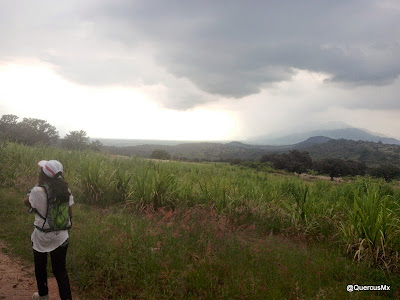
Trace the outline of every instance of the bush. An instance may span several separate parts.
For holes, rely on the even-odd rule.
[[[389,182],[400,177],[400,168],[392,165],[381,165],[381,166],[369,169],[369,174],[374,177],[383,178],[388,182]]]
[[[172,157],[171,156],[167,151],[161,149],[157,149],[153,151],[151,155],[151,158],[155,159],[168,160]]]

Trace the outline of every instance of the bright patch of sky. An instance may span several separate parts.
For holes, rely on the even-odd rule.
[[[23,64],[9,64],[0,68],[0,80],[3,84],[0,93],[0,99],[3,99],[1,109],[3,114],[17,114],[20,118],[25,117],[44,119],[57,128],[62,136],[70,131],[84,129],[91,137],[114,138],[123,138],[179,140],[222,140],[231,135],[235,126],[235,119],[233,114],[222,110],[198,108],[185,111],[172,110],[160,106],[153,98],[157,96],[161,97],[165,89],[159,86],[132,89],[122,86],[94,87],[81,86],[67,81],[53,71],[51,66],[44,64],[27,62]]]

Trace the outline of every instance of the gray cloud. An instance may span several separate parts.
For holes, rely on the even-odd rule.
[[[209,97],[196,93],[172,92],[176,97],[162,102],[168,107],[186,109],[208,101],[214,101],[218,96],[238,98],[257,93],[271,83],[290,80],[294,73],[293,68],[327,73],[332,75],[327,84],[341,84],[347,87],[391,84],[400,75],[400,10],[395,1],[226,1],[121,1],[88,1],[84,5],[77,2],[61,7],[54,7],[54,1],[24,2],[19,6],[7,1],[0,5],[1,39],[6,42],[1,44],[0,49],[7,55],[39,56],[57,66],[57,70],[63,75],[82,84],[104,85],[109,84],[156,84],[161,82],[176,89],[181,79],[187,79],[204,92],[209,93]],[[19,25],[25,20],[24,26]]]
[[[209,1],[182,3],[181,1],[155,2],[137,2],[123,1],[116,5],[100,7],[102,13],[89,16],[100,27],[103,21],[112,22],[119,33],[125,32],[122,38],[128,45],[132,40],[127,33],[134,32],[146,41],[154,44],[157,61],[175,76],[188,78],[204,91],[225,96],[238,98],[258,92],[265,83],[286,80],[292,76],[292,67],[332,74],[331,81],[357,85],[378,85],[391,83],[400,74],[400,41],[397,34],[400,29],[398,21],[399,10],[386,8],[373,1],[311,1],[305,2],[282,1],[278,3],[273,1]]]

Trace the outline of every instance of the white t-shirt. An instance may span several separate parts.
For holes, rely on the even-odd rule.
[[[51,232],[43,232],[39,230],[35,227],[35,228],[31,236],[31,240],[33,244],[33,249],[39,252],[50,252],[54,250],[63,244],[69,237],[68,230],[63,230]],[[29,200],[31,207],[36,209],[42,216],[46,216],[47,208],[47,196],[43,187],[35,186],[31,191],[29,195]],[[35,218],[34,225],[42,228],[44,221],[39,215],[35,213]],[[69,199],[69,206],[74,204],[73,196],[71,195]],[[43,228],[48,228],[47,220]]]

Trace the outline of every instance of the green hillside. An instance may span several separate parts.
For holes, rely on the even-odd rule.
[[[223,160],[225,161],[238,158],[244,160],[258,160],[267,151],[274,151],[283,149],[282,147],[264,146],[256,146],[237,143],[228,143],[226,144],[220,143],[202,142],[200,143],[188,143],[176,145],[143,145],[123,147],[103,147],[104,151],[111,154],[115,154],[131,156],[136,156],[149,158],[154,150],[159,149],[167,151],[175,160],[184,160],[218,161]]]
[[[386,164],[391,164],[396,166],[400,166],[400,146],[388,144],[340,139],[335,140],[323,137],[314,137],[298,144],[285,146],[268,146],[250,145],[237,142],[228,143],[224,144],[220,143],[190,143],[175,145],[144,145],[124,147],[112,147],[108,146],[103,148],[107,153],[149,158],[154,150],[159,149],[167,151],[174,160],[227,161],[235,159],[257,161],[265,154],[270,153],[283,153],[295,149],[303,151],[308,151],[313,160],[319,160],[325,158],[338,158],[363,162],[370,167]]]
[[[325,143],[313,145],[302,149],[304,151],[308,151],[313,160],[319,160],[325,158],[338,158],[363,162],[368,166],[372,167],[384,164],[391,164],[396,166],[400,166],[400,146],[387,144],[370,142],[339,139],[340,140],[331,140]]]

